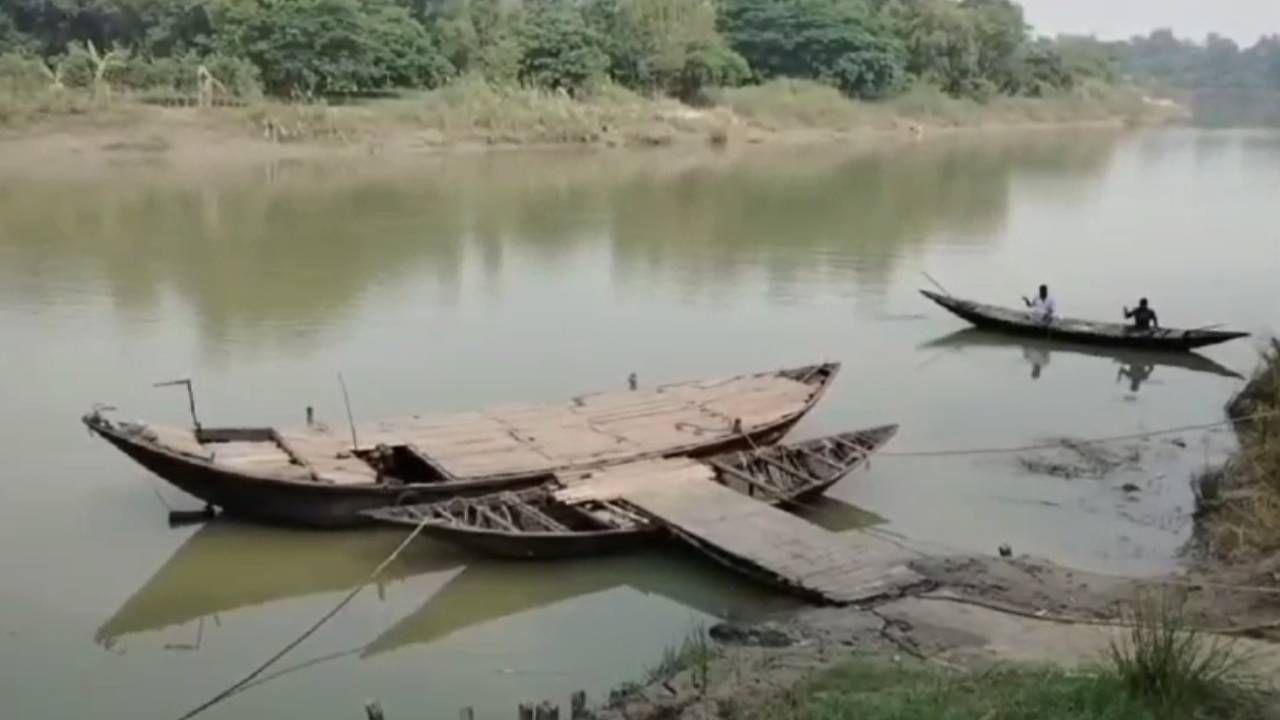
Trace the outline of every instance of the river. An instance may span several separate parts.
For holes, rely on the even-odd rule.
[[[1139,132],[1031,132],[1010,137],[958,137],[874,151],[831,148],[748,148],[733,152],[552,152],[279,163],[206,173],[122,161],[105,174],[66,170],[0,178],[0,431],[6,437],[0,507],[0,698],[7,718],[173,718],[222,689],[307,627],[400,541],[398,532],[305,533],[227,523],[169,529],[165,509],[198,506],[86,433],[77,418],[96,401],[118,405],[124,415],[185,424],[186,398],[152,383],[191,376],[206,424],[299,424],[308,405],[334,424],[345,420],[337,374],[344,373],[357,419],[519,401],[554,401],[589,390],[623,387],[633,371],[644,384],[840,359],[845,367],[829,395],[791,436],[800,438],[894,421],[903,429],[888,450],[900,453],[1037,444],[1048,438],[1121,434],[1214,421],[1238,378],[1129,356],[1072,352],[974,334],[916,293],[926,271],[954,293],[1009,305],[1047,281],[1065,314],[1109,319],[1145,294],[1169,325],[1227,324],[1261,334],[1274,329],[1280,304],[1280,133],[1174,129]],[[391,718],[452,717],[467,704],[481,717],[513,717],[515,704],[586,689],[596,698],[619,682],[636,679],[691,628],[724,617],[751,617],[793,605],[679,550],[552,565],[492,563],[423,541],[276,670],[317,662],[271,679],[211,710],[206,718],[305,716],[312,720],[360,718],[363,698],[380,697]],[[870,524],[932,551],[992,552],[999,543],[1091,571],[1154,574],[1175,568],[1191,531],[1189,472],[1220,455],[1223,438],[1212,432],[1151,441],[1151,450],[1174,458],[1133,493],[1110,477],[1065,477],[1029,472],[1018,456],[884,457],[835,488],[813,519],[838,531]],[[1249,340],[1204,351],[1215,364],[1248,373],[1257,355]]]

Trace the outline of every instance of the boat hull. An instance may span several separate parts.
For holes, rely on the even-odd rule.
[[[1163,329],[1139,331],[1129,326],[1116,323],[1091,322],[1069,319],[1059,319],[1048,325],[1035,321],[1025,312],[987,305],[922,290],[921,294],[945,309],[977,327],[1003,333],[1035,338],[1066,341],[1085,344],[1153,350],[1187,351],[1250,336],[1249,333],[1227,331]]]
[[[347,486],[267,478],[235,472],[163,449],[129,434],[90,415],[83,420],[90,429],[151,472],[188,494],[233,516],[264,523],[320,528],[342,528],[368,525],[374,522],[362,512],[392,505],[427,502],[475,495],[507,489],[520,489],[539,485],[553,478],[547,474],[506,477],[490,480],[425,484],[387,484]],[[745,435],[701,447],[691,454],[696,457],[716,454],[776,443],[800,420],[802,414]]]

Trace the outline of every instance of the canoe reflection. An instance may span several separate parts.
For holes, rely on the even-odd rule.
[[[1049,366],[1054,352],[1106,359],[1119,363],[1116,381],[1128,380],[1130,391],[1137,393],[1143,383],[1149,382],[1156,367],[1167,367],[1233,378],[1242,378],[1239,374],[1202,355],[1191,352],[1168,352],[1120,348],[1011,336],[971,328],[959,331],[925,343],[920,347],[928,349],[950,349],[961,351],[971,348],[997,348],[1020,349],[1023,358],[1030,367],[1030,378],[1037,381]]]

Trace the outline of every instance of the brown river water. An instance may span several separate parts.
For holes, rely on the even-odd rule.
[[[182,391],[150,387],[155,381],[193,377],[202,418],[208,424],[300,424],[307,404],[335,425],[345,420],[336,373],[345,374],[357,418],[552,399],[623,386],[632,371],[648,384],[838,359],[845,367],[829,395],[791,436],[801,438],[893,421],[903,425],[889,452],[1018,446],[1055,438],[1124,434],[1213,421],[1240,380],[1165,358],[1051,348],[973,333],[916,294],[926,271],[957,294],[1008,304],[1048,281],[1064,314],[1111,319],[1146,294],[1167,324],[1193,327],[1221,323],[1264,334],[1280,324],[1280,133],[1172,129],[1128,134],[1037,132],[1010,138],[958,138],[871,152],[829,148],[629,153],[552,152],[262,165],[204,175],[151,163],[122,163],[92,177],[66,172],[0,178],[0,436],[5,436],[0,506],[0,715],[17,718],[174,718],[223,688],[307,627],[399,543],[399,532],[308,533],[225,523],[170,529],[164,509],[198,506],[86,433],[77,418],[96,401],[116,404],[124,415],[185,424]],[[275,670],[285,671],[208,712],[208,718],[304,716],[312,720],[361,718],[363,698],[380,697],[390,717],[453,717],[467,704],[481,717],[512,717],[517,702],[604,691],[641,674],[695,625],[783,610],[793,604],[677,549],[552,565],[495,563],[423,541]],[[990,552],[999,544],[1102,573],[1156,574],[1176,568],[1191,532],[1189,473],[1220,456],[1230,435],[1212,431],[1150,441],[1136,449],[1160,470],[1067,477],[1029,470],[1020,454],[880,458],[809,513],[824,527],[852,532],[868,523],[930,551]],[[1257,355],[1252,340],[1204,351],[1220,367],[1248,373]]]

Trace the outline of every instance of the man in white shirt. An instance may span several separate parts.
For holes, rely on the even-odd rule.
[[[1050,296],[1047,285],[1040,285],[1037,298],[1031,299],[1026,297],[1022,298],[1029,309],[1033,319],[1046,325],[1051,323],[1056,317],[1056,304]]]

